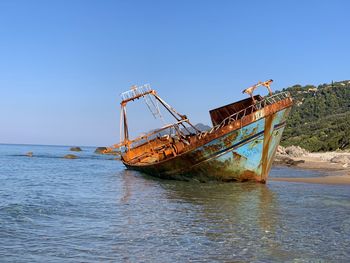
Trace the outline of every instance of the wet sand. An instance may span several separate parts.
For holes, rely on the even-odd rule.
[[[291,168],[295,167],[296,168],[315,170],[323,172],[324,176],[319,177],[303,178],[292,178],[294,177],[286,178],[270,178],[269,181],[276,181],[297,182],[304,183],[327,184],[346,185],[350,185],[350,165],[330,162],[330,160],[334,157],[338,155],[350,155],[350,153],[327,152],[325,153],[310,153],[306,156],[297,158],[290,157],[295,161],[305,160],[305,163],[299,163]]]
[[[320,177],[312,178],[270,178],[270,181],[278,181],[293,182],[306,183],[325,184],[345,185],[350,185],[350,175],[335,176],[331,175],[329,176]]]

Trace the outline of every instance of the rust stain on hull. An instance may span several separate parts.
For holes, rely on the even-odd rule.
[[[268,175],[269,170],[268,172],[269,152],[269,148],[271,140],[271,134],[273,119],[273,114],[266,116],[265,118],[264,137],[263,144],[263,148],[261,162],[262,166],[261,179],[262,182],[266,182],[266,179]]]

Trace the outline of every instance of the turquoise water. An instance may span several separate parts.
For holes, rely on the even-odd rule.
[[[350,262],[350,186],[307,184],[269,181],[266,185],[250,183],[203,183],[162,180],[124,169],[123,165],[109,156],[94,155],[93,148],[82,148],[79,159],[69,160],[60,158],[69,152],[69,147],[45,146],[0,145],[0,262],[212,262]],[[320,173],[284,168],[274,168],[271,177],[302,176],[320,176]],[[33,158],[22,155],[29,151],[35,152]]]

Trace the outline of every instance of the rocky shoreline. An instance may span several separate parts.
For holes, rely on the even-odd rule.
[[[350,152],[323,152],[311,153],[298,146],[283,147],[279,146],[275,156],[274,165],[277,166],[283,166],[296,167],[302,169],[308,169],[322,171],[325,176],[313,178],[270,178],[271,181],[277,181],[300,182],[308,183],[331,184],[346,184],[350,185]]]

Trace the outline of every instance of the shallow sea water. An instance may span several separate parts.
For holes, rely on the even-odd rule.
[[[76,153],[80,158],[73,161],[60,158],[69,152],[69,147],[57,146],[0,145],[0,262],[7,262],[350,262],[350,186],[343,186],[280,182],[269,181],[266,185],[251,183],[203,183],[162,180],[124,169],[123,165],[109,156],[94,155],[94,148],[83,147],[83,152]],[[285,168],[273,168],[270,177],[311,176],[321,176],[321,173]],[[21,156],[28,151],[34,152],[34,157]]]

